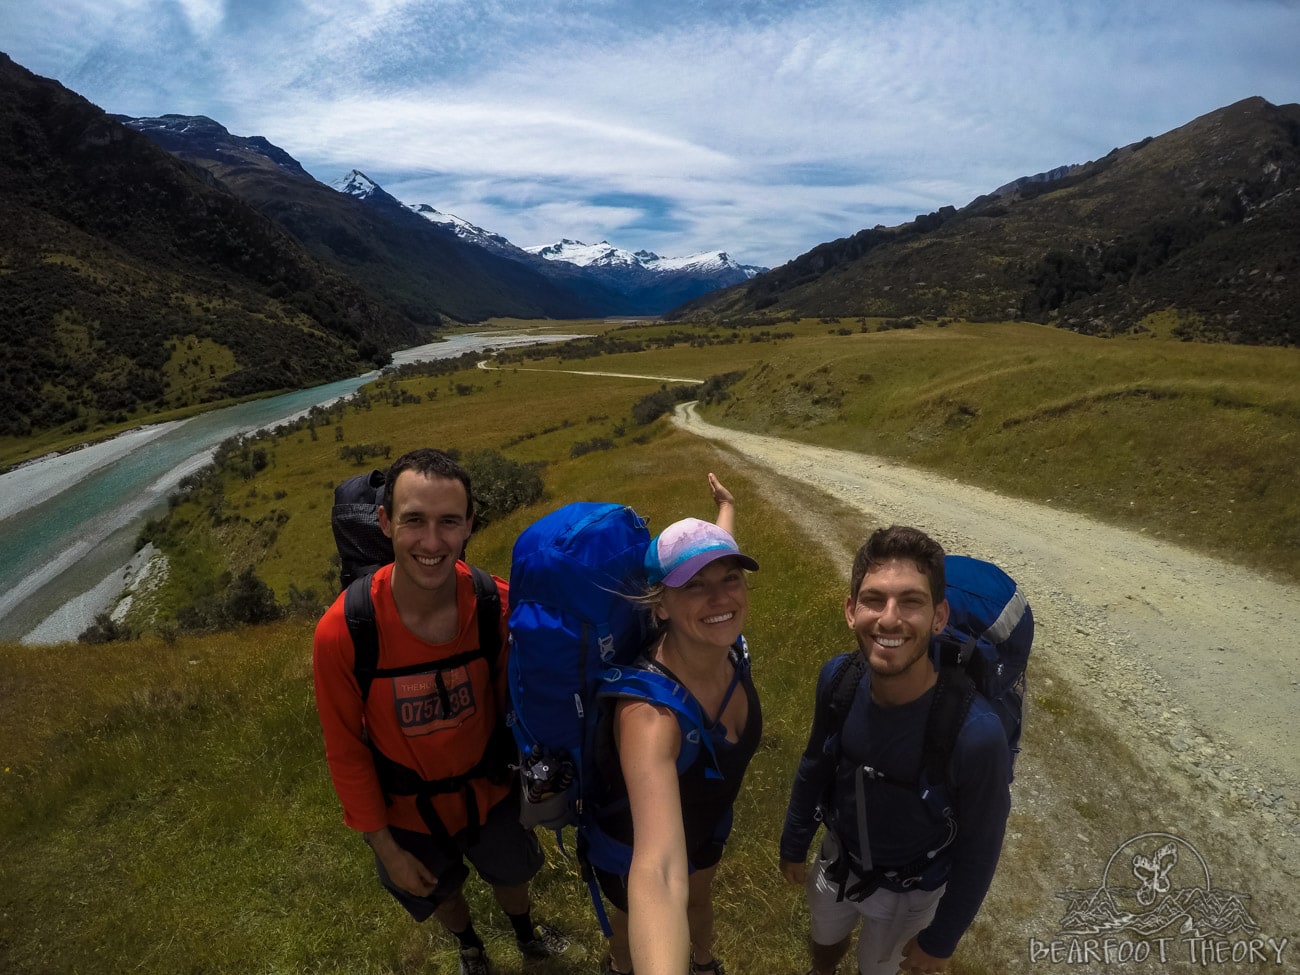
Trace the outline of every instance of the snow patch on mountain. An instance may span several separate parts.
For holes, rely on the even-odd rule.
[[[741,283],[768,269],[740,264],[723,251],[701,253],[680,257],[664,257],[648,250],[628,251],[602,239],[597,245],[566,238],[550,245],[519,247],[500,234],[493,233],[455,215],[441,211],[426,203],[409,204],[397,201],[361,171],[354,170],[331,184],[334,189],[372,203],[390,201],[469,243],[537,270],[550,279],[586,295],[611,314],[659,314],[712,290]]]
[[[330,186],[339,192],[364,200],[382,191],[380,186],[359,170],[354,169],[344,176],[332,182]]]
[[[506,238],[477,226],[455,215],[440,211],[425,203],[405,204],[407,208],[431,222],[447,228],[464,240],[497,252],[516,252],[509,255],[518,259],[524,252]]]
[[[738,264],[724,251],[700,253],[683,257],[664,257],[647,250],[632,252],[619,248],[605,240],[593,245],[566,238],[553,244],[525,247],[524,250],[551,261],[561,261],[583,267],[616,268],[636,268],[660,272],[689,272],[709,274],[731,271],[743,272],[745,278],[750,278],[767,269]]]

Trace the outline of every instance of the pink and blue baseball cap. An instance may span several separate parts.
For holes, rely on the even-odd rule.
[[[652,540],[646,553],[645,560],[648,581],[651,585],[660,583],[673,588],[681,586],[703,567],[716,560],[728,557],[736,558],[743,567],[752,571],[759,569],[759,564],[752,558],[740,552],[734,538],[725,530],[713,523],[693,518],[687,518],[671,524]]]

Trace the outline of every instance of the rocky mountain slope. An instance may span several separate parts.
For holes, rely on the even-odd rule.
[[[519,247],[504,237],[450,214],[444,213],[427,204],[412,204],[411,209],[427,219],[451,230],[461,239],[533,268],[603,303],[608,315],[658,315],[694,298],[749,279],[768,269],[738,264],[724,252],[703,253],[681,258],[666,258],[647,251],[628,252],[603,240],[595,246],[566,238],[549,245]],[[356,171],[334,184],[340,190],[363,196],[374,183]]]

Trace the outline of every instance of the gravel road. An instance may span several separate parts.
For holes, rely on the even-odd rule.
[[[1167,751],[1170,762],[1222,793],[1244,800],[1260,814],[1262,826],[1287,847],[1300,843],[1300,750],[1295,743],[1300,701],[1300,657],[1295,648],[1300,619],[1300,589],[1272,582],[1247,570],[1075,514],[1010,498],[878,458],[708,425],[688,403],[673,418],[684,430],[725,445],[752,463],[811,486],[885,523],[914,524],[927,530],[948,549],[997,561],[1017,579],[1033,605],[1038,629],[1034,653],[1049,655],[1057,670],[1151,746]]]

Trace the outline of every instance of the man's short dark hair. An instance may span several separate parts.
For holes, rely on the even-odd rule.
[[[944,558],[945,552],[941,545],[919,529],[903,526],[892,526],[876,530],[858,551],[852,567],[850,596],[855,601],[866,574],[889,561],[897,559],[912,562],[920,572],[928,578],[933,602],[936,604],[945,598],[946,579]]]
[[[441,450],[430,448],[420,448],[405,453],[392,463],[386,474],[382,505],[390,517],[393,512],[393,496],[394,486],[400,474],[406,471],[413,471],[423,476],[458,480],[463,484],[467,499],[466,519],[473,519],[474,501],[470,476],[452,456]]]

